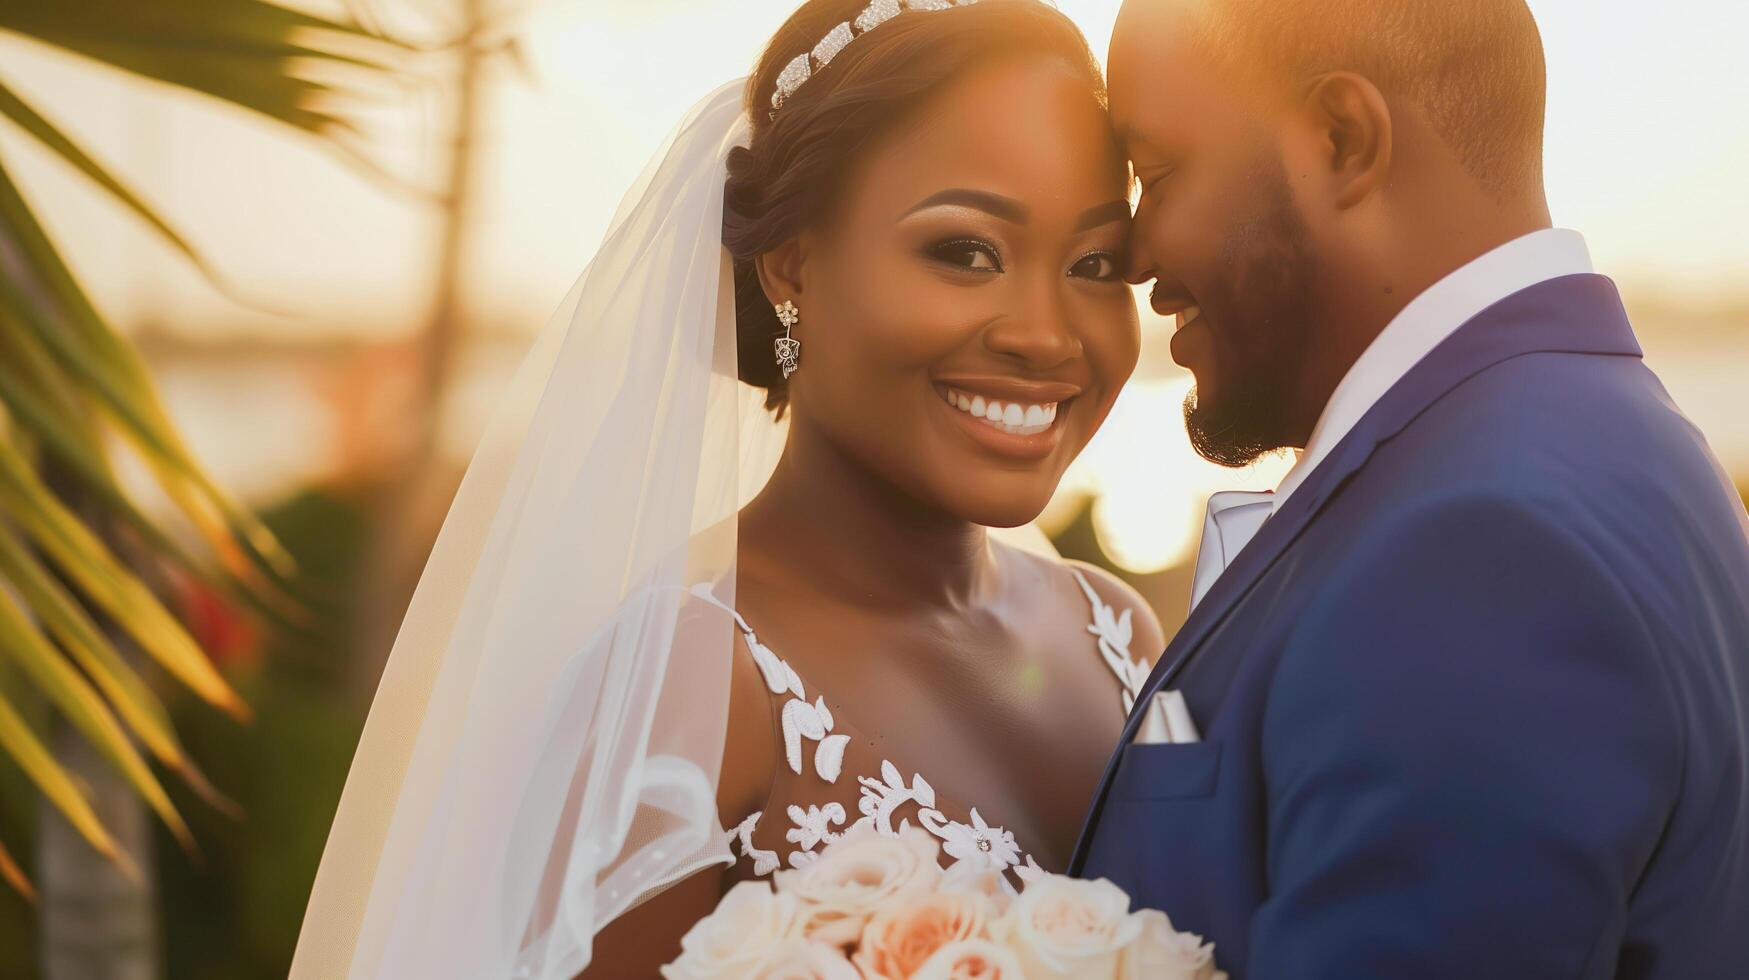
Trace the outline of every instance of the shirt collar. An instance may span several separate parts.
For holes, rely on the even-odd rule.
[[[1476,315],[1508,296],[1550,279],[1594,271],[1583,236],[1567,229],[1542,229],[1502,244],[1445,276],[1406,305],[1363,352],[1333,392],[1302,453],[1276,491],[1272,502],[1277,510],[1379,400],[1421,360]]]

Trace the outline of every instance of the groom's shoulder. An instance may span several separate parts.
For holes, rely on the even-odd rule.
[[[1543,453],[1551,446],[1583,447],[1585,456],[1601,466],[1611,466],[1628,457],[1700,457],[1708,455],[1704,437],[1680,409],[1657,376],[1639,357],[1554,351],[1534,351],[1507,358],[1478,371],[1432,403],[1411,426],[1424,437],[1432,432],[1450,447],[1484,456],[1499,456],[1523,464],[1514,454]]]
[[[1749,539],[1741,500],[1702,436],[1639,358],[1538,353],[1502,361],[1454,388],[1394,438],[1382,444],[1360,476],[1343,524],[1357,559],[1377,550],[1397,554],[1406,546],[1424,553],[1469,554],[1514,567],[1544,567],[1568,576],[1578,571],[1655,621],[1679,625],[1708,603],[1749,587]]]
[[[1416,474],[1423,492],[1452,497],[1471,496],[1514,502],[1562,525],[1580,526],[1631,508],[1638,523],[1681,520],[1700,512],[1734,524],[1737,498],[1700,430],[1684,415],[1653,372],[1639,358],[1539,353],[1509,359],[1482,371],[1450,391],[1380,449],[1382,469]]]

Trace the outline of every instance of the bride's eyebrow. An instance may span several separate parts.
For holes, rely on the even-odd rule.
[[[1115,222],[1130,220],[1132,214],[1128,200],[1114,199],[1103,204],[1097,205],[1084,211],[1077,221],[1075,228],[1076,233],[1087,231]]]
[[[1027,207],[1019,201],[992,192],[961,188],[952,188],[935,193],[917,203],[905,212],[901,219],[926,209],[943,206],[959,206],[981,211],[1011,224],[1024,225],[1028,222],[1030,213]]]
[[[1030,210],[1019,201],[992,192],[961,188],[954,188],[937,192],[917,203],[905,212],[900,219],[930,208],[946,206],[966,207],[984,212],[1009,223],[1024,226],[1029,222]],[[1130,219],[1131,211],[1128,202],[1122,199],[1115,199],[1085,210],[1074,225],[1077,233],[1089,230],[1117,221]]]

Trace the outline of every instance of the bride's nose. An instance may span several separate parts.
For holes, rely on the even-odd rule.
[[[998,355],[1021,362],[1030,370],[1046,371],[1081,358],[1083,351],[1081,339],[1074,329],[1069,310],[1061,291],[1041,284],[1040,288],[1028,289],[1025,301],[1009,314],[998,318],[986,328],[983,338],[985,347]]]

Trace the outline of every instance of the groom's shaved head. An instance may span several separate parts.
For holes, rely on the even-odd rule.
[[[1333,71],[1352,71],[1369,79],[1388,97],[1418,106],[1432,127],[1477,181],[1494,194],[1507,195],[1540,184],[1545,97],[1545,63],[1539,31],[1524,0],[1193,0],[1201,9],[1191,21],[1202,34],[1203,50],[1226,65],[1293,88]]]

